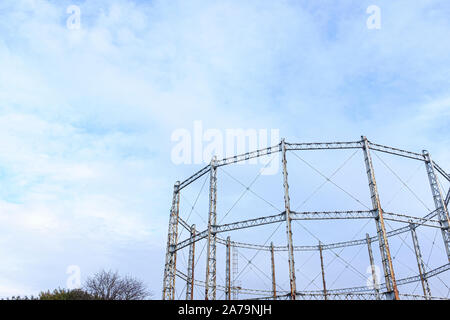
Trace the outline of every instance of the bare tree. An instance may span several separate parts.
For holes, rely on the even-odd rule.
[[[143,300],[150,297],[151,294],[143,282],[130,276],[121,277],[117,272],[108,271],[102,270],[86,280],[84,287],[84,290],[98,299],[103,300]]]

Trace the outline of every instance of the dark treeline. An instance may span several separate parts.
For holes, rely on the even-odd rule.
[[[151,293],[142,281],[130,276],[121,276],[116,272],[102,270],[91,277],[89,277],[80,289],[63,289],[59,288],[52,291],[49,290],[40,292],[37,296],[14,296],[3,300],[143,300],[151,298],[152,294]]]

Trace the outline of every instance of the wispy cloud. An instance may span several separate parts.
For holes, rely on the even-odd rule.
[[[124,242],[151,246],[157,253],[151,275],[139,268],[134,271],[151,282],[156,292],[160,287],[169,206],[173,182],[189,174],[192,168],[173,166],[170,161],[170,133],[177,128],[191,128],[194,120],[201,119],[210,128],[281,128],[281,135],[294,140],[354,140],[364,133],[374,140],[414,149],[426,147],[444,161],[450,160],[448,149],[450,46],[448,39],[450,5],[445,1],[376,1],[382,10],[382,29],[367,30],[365,9],[372,1],[351,1],[343,5],[324,1],[187,1],[70,1],[3,1],[0,5],[0,227],[3,246],[14,247],[17,236],[24,242],[34,242],[36,252],[7,250],[3,253],[28,263],[24,277],[14,272],[14,258],[2,266],[1,277],[12,279],[7,286],[0,288],[0,294],[9,295],[64,283],[65,267],[75,260],[87,270],[103,267],[100,262],[108,261],[114,266],[124,266],[113,257]],[[66,9],[71,3],[81,7],[81,30],[68,30]],[[59,275],[25,282],[53,264]],[[78,253],[84,249],[98,255],[95,259]],[[140,259],[132,251],[126,259]]]

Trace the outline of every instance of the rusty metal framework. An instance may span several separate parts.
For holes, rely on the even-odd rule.
[[[353,299],[393,299],[448,299],[448,297],[437,297],[432,295],[428,280],[450,270],[450,222],[448,208],[450,197],[450,190],[445,193],[438,178],[450,181],[450,175],[432,160],[429,152],[416,153],[371,142],[363,135],[359,141],[347,142],[305,143],[290,143],[282,139],[280,143],[274,146],[219,160],[214,157],[209,164],[185,180],[175,184],[169,219],[168,235],[162,293],[162,298],[169,300],[176,299],[175,292],[176,277],[186,282],[186,300],[194,299],[194,287],[204,287],[204,300],[216,300],[218,291],[224,292],[225,299],[236,298],[238,292],[249,295],[253,295],[253,299],[319,299],[323,300],[332,299],[340,300]],[[372,208],[367,210],[300,212],[291,209],[290,203],[287,158],[286,154],[290,151],[315,150],[339,150],[341,149],[358,149],[362,150],[372,204]],[[271,215],[224,224],[217,224],[217,168],[276,153],[281,153],[284,199],[284,211]],[[424,162],[431,189],[435,210],[421,217],[410,216],[402,213],[387,212],[383,210],[380,200],[372,158],[372,152],[385,153]],[[292,220],[348,220],[350,219],[371,219],[375,222],[376,234],[372,235],[366,234],[366,238],[333,243],[324,243],[320,242],[316,245],[294,245]],[[372,277],[367,286],[333,289],[327,288],[323,253],[328,250],[367,245]],[[264,290],[238,287],[236,280],[238,248],[261,250],[270,252],[271,276],[271,287]],[[199,232],[180,216],[180,192],[192,183],[209,173],[209,209],[207,229]],[[266,245],[238,242],[220,238],[219,234],[263,225],[284,223],[286,230],[286,245],[282,246]],[[323,289],[314,291],[299,291],[296,286],[295,263],[294,255],[295,251],[317,251],[320,255],[320,260]],[[397,279],[394,271],[395,263],[390,251],[389,239],[408,232],[411,234],[418,270],[415,276]],[[416,231],[420,227],[434,228],[441,231],[448,263],[433,269],[426,270]],[[275,278],[275,252],[287,252],[289,283],[289,290],[280,290],[277,286]],[[206,255],[206,273],[204,282],[195,278],[195,243],[205,239],[207,244]],[[226,277],[224,285],[217,284],[217,244],[226,247],[225,268]],[[376,274],[371,242],[378,242],[384,279],[383,284]],[[187,247],[189,248],[188,265],[186,273],[177,268],[177,252]],[[399,287],[411,283],[422,283],[423,295],[418,295],[402,293]],[[403,227],[387,231],[385,225],[385,221],[392,221],[403,223]],[[179,241],[178,225],[189,231],[189,237]],[[233,264],[233,278],[231,270]]]

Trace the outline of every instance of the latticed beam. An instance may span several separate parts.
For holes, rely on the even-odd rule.
[[[328,293],[325,297],[325,300],[372,300],[376,299],[376,295],[372,293],[349,293],[333,294]],[[325,296],[318,294],[298,293],[297,295],[297,299],[306,300],[323,300]]]
[[[175,297],[175,285],[176,263],[176,248],[178,237],[179,206],[180,195],[179,190],[179,182],[177,182],[174,187],[174,190],[172,204],[170,214],[168,232],[167,248],[165,262],[165,267],[163,281],[163,285],[162,300],[173,300]]]
[[[320,256],[321,268],[323,287],[323,294],[324,300],[327,300],[327,292],[326,283],[325,272],[323,256],[323,252],[321,243],[319,241],[319,250]]]
[[[210,181],[209,204],[209,211],[207,243],[207,250],[206,273],[205,300],[216,300],[216,232],[213,227],[217,222],[216,206],[217,196],[217,173],[216,160],[214,157],[211,162],[210,169]]]
[[[227,238],[226,251],[226,268],[225,273],[226,277],[225,282],[226,289],[225,294],[225,300],[231,300],[231,243],[229,235]]]
[[[430,185],[433,198],[438,217],[441,225],[441,231],[449,263],[450,261],[450,221],[448,209],[444,199],[442,191],[435,170],[436,168],[434,163],[431,158],[430,154],[426,151],[422,151],[426,160],[425,163]]]
[[[373,219],[373,210],[370,211],[337,211],[315,212],[295,212],[291,211],[291,220],[322,220],[345,219]],[[219,233],[270,224],[285,221],[285,211],[277,215],[245,220],[213,227],[216,233]],[[437,214],[436,210],[422,218],[385,212],[386,220],[407,223],[411,221],[417,226],[439,227],[439,221],[432,219]],[[361,245],[366,243],[366,239],[354,240],[329,244],[322,244],[322,249],[325,250],[351,246]],[[208,234],[208,230],[198,233],[193,237],[182,241],[177,244],[176,250],[179,250],[190,245],[191,242],[195,242],[200,240],[206,238]],[[265,246],[247,243],[233,242],[236,247],[263,250],[270,250],[270,246]],[[294,251],[314,251],[319,250],[318,244],[309,246],[294,246]],[[407,226],[387,232],[387,236],[390,237],[410,231],[409,226]],[[288,246],[274,246],[274,251],[286,251]],[[376,241],[378,236],[373,236],[370,241]],[[224,244],[224,240],[217,238],[217,241]]]
[[[374,171],[369,144],[367,138],[363,136],[362,139],[364,143],[363,148],[366,168],[370,192],[373,208],[376,213],[374,216],[376,225],[380,251],[385,279],[389,298],[397,300],[399,299],[395,276],[390,252],[389,245],[384,222],[384,216],[379,197]]]
[[[186,300],[193,300],[194,291],[195,267],[195,243],[196,242],[192,241],[189,247],[188,268],[186,284]],[[190,235],[191,238],[195,237],[196,230],[195,228],[195,224],[191,226]]]
[[[369,141],[368,142],[369,146],[371,150],[373,150],[391,154],[404,157],[422,161],[426,161],[423,155],[418,153],[408,151],[400,149],[382,145],[373,143]]]
[[[290,211],[291,220],[325,220],[332,219],[330,220],[339,219],[364,219],[373,218],[373,215],[372,211],[341,211],[319,212],[298,212]],[[217,233],[235,230],[269,224],[285,221],[286,217],[285,212],[280,213],[280,214],[263,217],[235,222],[216,226],[215,229]],[[409,218],[415,218],[413,217],[403,216]],[[401,221],[405,221],[403,217]]]
[[[362,143],[361,141],[358,141],[354,142],[326,142],[320,143],[322,142],[316,143],[290,143],[286,142],[286,150],[324,150],[347,149],[353,149],[362,148]]]
[[[450,175],[443,170],[436,162],[432,161],[433,163],[433,165],[436,171],[440,173],[446,180],[450,182]]]
[[[215,230],[217,233],[235,230],[264,225],[267,224],[271,224],[273,223],[285,221],[285,214],[284,212],[279,214],[270,216],[252,219],[240,221],[232,223],[220,225],[218,226],[214,226]]]
[[[196,242],[200,240],[204,239],[208,237],[208,229],[198,233],[196,233],[194,237],[191,237],[180,242],[176,245],[175,250],[177,251],[184,248],[188,246],[193,242]]]
[[[191,176],[187,179],[180,183],[179,191],[180,190],[184,188],[192,183],[201,177],[206,174],[210,171],[210,165],[208,165],[206,166]]]
[[[366,219],[373,218],[373,212],[369,210],[365,211],[335,211],[313,212],[297,212],[291,211],[292,220],[324,220],[347,219]]]
[[[445,195],[440,189],[437,174],[441,174],[446,180],[450,181],[450,176],[432,160],[427,151],[421,154],[372,143],[362,136],[362,140],[354,142],[292,143],[282,141],[274,146],[219,160],[215,160],[182,182],[176,184],[170,216],[163,289],[163,299],[175,299],[175,276],[187,278],[187,299],[193,296],[188,294],[199,281],[193,279],[193,253],[191,254],[196,241],[207,238],[207,257],[205,286],[205,299],[216,299],[216,289],[225,290],[230,294],[230,283],[220,286],[216,284],[216,243],[223,241],[217,237],[217,233],[281,222],[286,222],[287,246],[264,246],[232,242],[234,247],[242,247],[261,250],[280,251],[288,251],[290,290],[285,292],[291,299],[296,299],[299,294],[324,297],[331,296],[350,297],[350,295],[363,296],[369,294],[367,287],[327,290],[324,284],[324,292],[296,292],[295,285],[294,251],[303,251],[324,250],[364,244],[379,239],[382,259],[386,282],[379,287],[386,290],[386,297],[398,298],[397,284],[403,284],[426,279],[449,269],[449,264],[424,273],[423,262],[418,276],[402,279],[396,282],[389,251],[388,238],[411,230],[414,235],[417,226],[437,227],[442,230],[448,257],[450,262],[449,235],[450,220],[447,207],[450,200],[450,189]],[[368,211],[297,212],[290,211],[289,186],[287,176],[286,151],[316,150],[359,149],[363,150],[369,180],[373,209]],[[244,161],[282,151],[283,178],[285,211],[275,215],[220,225],[216,224],[217,178],[217,167]],[[393,213],[384,212],[381,208],[373,168],[370,150],[392,154],[425,162],[436,207],[435,211],[422,218]],[[330,244],[321,244],[314,246],[293,246],[291,220],[374,219],[375,218],[377,229],[377,236],[362,239]],[[208,229],[199,233],[192,229],[179,215],[179,191],[210,172],[210,201]],[[177,274],[176,263],[176,251],[188,246],[190,247],[187,275]],[[386,233],[383,220],[387,220],[412,224]],[[187,239],[178,243],[178,224],[190,231],[192,235]],[[275,294],[275,289],[271,290],[241,289],[241,293],[261,295],[269,293]],[[227,241],[227,249],[231,242]],[[429,292],[424,295],[432,296]],[[432,219],[437,215],[438,219]]]
[[[427,299],[431,298],[431,293],[429,285],[427,278],[424,277],[424,273],[426,272],[425,267],[425,265],[422,256],[419,244],[416,231],[416,227],[412,222],[410,225],[412,239],[414,247],[414,251],[415,253],[418,266],[418,269],[421,282],[424,294]]]
[[[277,144],[277,145],[262,149],[230,157],[222,159],[223,160],[218,160],[216,165],[218,166],[222,166],[249,160],[254,158],[258,158],[258,157],[270,155],[274,153],[280,152],[281,150],[280,144]]]
[[[270,249],[271,247],[270,253],[271,251],[271,267],[272,285],[273,298],[276,299],[277,293],[276,286],[275,267],[275,263],[273,246],[273,242],[271,242]]]
[[[450,199],[450,188],[447,193],[446,200],[445,198],[445,202],[448,208],[449,205]]]
[[[379,300],[380,299],[379,284],[379,280],[377,276],[374,261],[370,238],[368,234],[366,234],[366,239],[368,250],[370,265],[371,269],[372,277],[373,288],[375,293],[376,299]]]
[[[291,220],[333,220],[356,219],[373,219],[374,210],[368,211],[336,211],[314,212],[298,212],[290,211]],[[246,220],[220,225],[214,227],[217,233],[247,228],[285,221],[285,212],[275,215]],[[427,218],[422,218],[398,214],[384,212],[385,216],[385,220],[407,223],[411,221],[417,224],[432,227],[440,227],[438,220],[434,220]]]
[[[423,226],[425,226],[437,228],[441,228],[439,220],[435,220],[410,216],[405,215],[386,212],[383,212],[384,220],[388,220],[393,221],[407,223],[413,222],[415,224],[419,224]]]
[[[327,293],[328,297],[344,295],[364,295],[373,296],[377,295],[373,292],[373,288],[366,286],[357,287],[334,289],[328,290]],[[247,288],[240,288],[239,291],[245,294],[266,295],[271,297],[261,298],[259,299],[273,299],[272,290],[251,289]],[[424,277],[428,279],[450,270],[450,263],[444,265],[429,271],[424,274]],[[311,296],[319,296],[323,298],[323,290],[312,290],[310,291],[296,291],[296,295]],[[397,280],[399,286],[420,281],[420,275],[414,276]],[[285,298],[290,299],[290,291],[283,290],[279,290],[276,298],[279,299]],[[187,280],[187,275],[177,269],[176,277],[177,276],[185,281]],[[200,280],[194,280],[195,285],[202,287],[205,287],[205,282]],[[226,286],[217,285],[217,290],[224,292],[226,291]],[[380,290],[386,290],[386,284],[384,283],[379,285]]]
[[[352,142],[328,142],[306,143],[293,143],[285,142],[286,146],[286,150],[325,150],[348,149],[355,149],[363,147],[363,141],[356,141]],[[218,160],[216,166],[222,166],[235,163],[276,153],[281,151],[281,143],[277,144],[277,145],[238,155]],[[413,159],[418,160],[425,161],[425,157],[421,154],[396,148],[391,147],[378,144],[368,141],[371,148],[373,150]],[[181,190],[210,171],[209,164],[185,180],[180,183],[180,190]],[[450,182],[450,175],[447,173],[435,163],[436,170],[440,173]]]
[[[428,279],[446,271],[450,269],[450,263],[448,263],[444,265],[429,271],[425,273],[424,273],[423,277]],[[420,275],[409,277],[398,280],[397,285],[402,285],[406,284],[420,281]]]
[[[288,252],[289,274],[290,279],[291,299],[295,301],[296,284],[295,269],[294,252],[294,248],[292,236],[292,231],[290,209],[289,184],[288,183],[287,160],[286,150],[286,146],[284,138],[281,143],[282,151],[283,178],[284,195],[285,211],[286,228],[287,242]]]
[[[179,224],[188,231],[190,232],[191,230],[191,226],[188,225],[187,222],[185,222],[179,215],[178,220]]]

